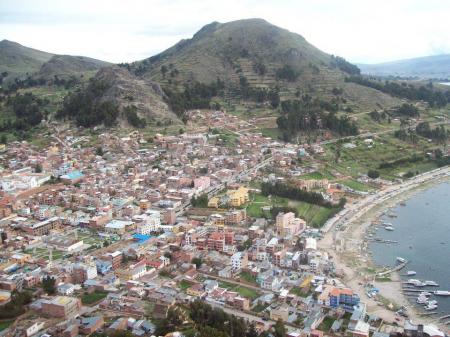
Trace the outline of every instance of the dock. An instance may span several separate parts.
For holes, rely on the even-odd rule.
[[[404,261],[406,262],[401,263],[394,267],[388,270],[377,274],[378,277],[380,277],[391,274],[392,273],[398,271],[402,269],[406,266],[409,261]]]

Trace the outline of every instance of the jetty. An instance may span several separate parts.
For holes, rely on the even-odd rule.
[[[383,272],[378,273],[377,276],[378,277],[380,277],[391,274],[392,273],[398,271],[402,269],[406,266],[409,261],[407,261],[407,260],[403,262],[394,267]]]

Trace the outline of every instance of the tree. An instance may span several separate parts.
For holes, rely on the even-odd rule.
[[[99,156],[103,156],[104,154],[104,150],[103,152],[102,146],[101,148],[100,146],[96,148],[96,155]]]
[[[255,325],[252,321],[249,326],[246,334],[246,337],[258,337],[258,333],[256,329]]]
[[[7,144],[7,137],[4,133],[0,138],[0,144]]]
[[[35,173],[42,173],[42,165],[39,163],[37,163],[35,167]]]
[[[286,330],[282,320],[280,319],[279,318],[273,328],[274,331],[273,332],[274,337],[286,337]]]
[[[42,283],[42,287],[44,290],[48,295],[52,295],[56,293],[56,289],[55,284],[56,280],[52,277],[51,276],[47,276],[43,278]]]
[[[161,68],[161,72],[163,76],[164,79],[166,75],[166,74],[168,71],[168,69],[166,65],[162,65]]]
[[[376,170],[369,170],[367,176],[368,174],[368,177],[372,179],[376,179],[380,177],[380,173]]]
[[[201,266],[203,262],[201,258],[199,257],[194,257],[191,262],[196,265],[196,267],[198,270]]]

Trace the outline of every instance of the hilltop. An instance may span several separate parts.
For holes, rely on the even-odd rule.
[[[103,61],[87,57],[82,56],[60,55],[55,55],[42,65],[37,75],[38,77],[42,77],[47,79],[55,76],[62,77],[79,76],[83,74],[88,72],[93,73],[104,67],[111,65],[110,63]]]
[[[0,72],[8,72],[9,76],[18,76],[26,74],[31,74],[37,72],[45,62],[49,61],[55,54],[53,54],[30,48],[23,46],[18,43],[7,40],[2,40],[0,43]]]
[[[358,64],[359,67],[364,74],[383,76],[417,77],[424,79],[450,79],[450,54],[444,54],[440,55],[422,57],[375,64]]]
[[[355,108],[365,109],[398,104],[396,99],[372,89],[345,82],[346,75],[359,74],[359,69],[342,58],[327,54],[309,43],[304,37],[273,25],[262,19],[249,19],[223,23],[213,22],[200,29],[191,39],[183,40],[159,54],[133,64],[131,68],[137,75],[160,82],[164,87],[181,88],[187,83],[197,82],[208,84],[219,79],[225,83],[227,97],[235,98],[244,80],[249,87],[263,89],[278,88],[281,99],[290,99],[303,94],[330,99],[334,98],[336,89],[342,92],[341,97]]]

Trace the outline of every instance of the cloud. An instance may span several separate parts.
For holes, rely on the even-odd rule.
[[[317,47],[329,53],[343,56],[352,61],[369,63],[432,54],[450,52],[450,20],[446,17],[450,10],[450,2],[434,0],[423,1],[417,0],[376,1],[360,0],[234,0],[223,1],[201,0],[86,0],[68,1],[46,0],[36,1],[26,0],[0,2],[0,39],[7,38],[31,47],[57,53],[84,55],[115,62],[132,61],[153,55],[169,47],[181,39],[190,37],[204,25],[214,21],[225,22],[242,18],[261,17],[272,23],[300,34]]]

